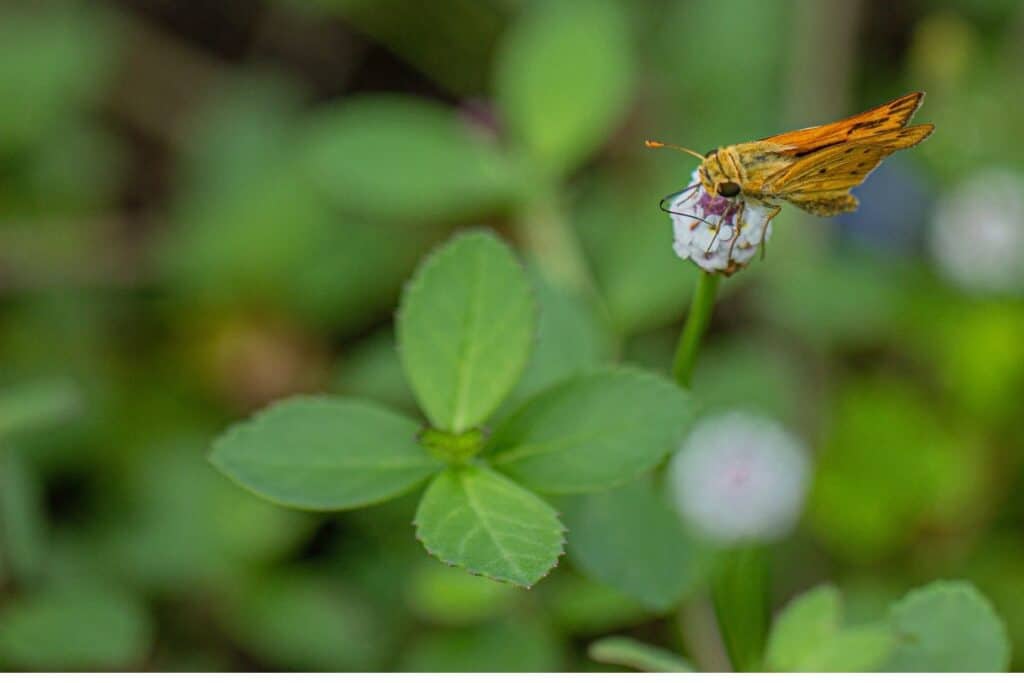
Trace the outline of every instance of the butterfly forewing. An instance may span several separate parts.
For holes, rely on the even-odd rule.
[[[793,157],[802,157],[820,150],[827,146],[869,138],[885,132],[902,129],[920,106],[924,92],[913,92],[863,112],[832,123],[797,130],[765,138],[759,142],[770,143],[784,148],[783,153]]]

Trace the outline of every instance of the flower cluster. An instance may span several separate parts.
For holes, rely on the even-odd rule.
[[[679,258],[691,260],[705,271],[730,275],[747,265],[771,235],[772,225],[767,219],[771,209],[760,201],[742,198],[742,203],[733,199],[709,195],[699,181],[698,172],[694,171],[691,180],[691,188],[675,196],[668,207],[674,228],[674,249]]]
[[[801,513],[809,480],[809,458],[803,445],[773,420],[735,412],[705,419],[698,423],[671,463],[671,480],[676,506],[684,522],[709,539],[726,544],[755,540],[770,540],[778,538],[790,531]]]

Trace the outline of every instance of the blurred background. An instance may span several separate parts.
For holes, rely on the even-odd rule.
[[[607,494],[558,501],[570,530],[568,557],[532,591],[519,590],[445,568],[417,546],[410,523],[415,495],[363,511],[327,515],[281,510],[235,487],[204,460],[217,431],[279,397],[308,391],[361,395],[416,412],[396,359],[391,322],[402,284],[425,252],[462,226],[489,225],[521,251],[543,305],[537,360],[549,377],[616,360],[666,371],[696,272],[672,253],[671,224],[657,200],[687,184],[693,159],[642,148],[647,136],[704,150],[846,116],[914,89],[929,92],[916,120],[938,126],[925,145],[892,157],[860,188],[861,210],[833,221],[783,210],[765,260],[727,281],[698,368],[695,390],[707,415],[736,410],[772,418],[801,440],[815,457],[806,506],[796,531],[773,549],[776,604],[823,580],[843,588],[852,620],[873,618],[907,588],[941,576],[975,580],[1009,625],[1019,668],[1024,668],[1024,455],[1024,135],[1024,7],[1015,0],[792,0],[433,0],[92,0],[88,2],[4,0],[0,3],[0,668],[132,670],[595,670],[585,648],[597,636],[620,632],[684,652],[705,669],[725,667],[706,596],[704,553],[671,509],[649,502],[644,482]]]

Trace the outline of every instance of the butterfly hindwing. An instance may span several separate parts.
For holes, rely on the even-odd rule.
[[[888,156],[896,151],[918,144],[932,132],[933,126],[927,124],[880,133],[868,137],[831,146],[799,160],[769,180],[766,184],[776,196],[796,204],[816,194],[845,193],[858,185]]]

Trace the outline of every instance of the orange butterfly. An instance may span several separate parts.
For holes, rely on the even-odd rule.
[[[728,198],[737,215],[736,224],[742,226],[742,216],[747,200],[758,201],[770,208],[762,230],[782,208],[775,201],[784,200],[814,215],[829,216],[856,210],[859,201],[849,191],[858,185],[891,153],[917,145],[932,133],[934,125],[926,124],[906,127],[921,103],[924,92],[913,92],[861,113],[833,123],[805,128],[754,141],[714,149],[703,156],[687,148],[649,140],[645,144],[651,148],[672,148],[700,157],[699,183],[710,196]]]

